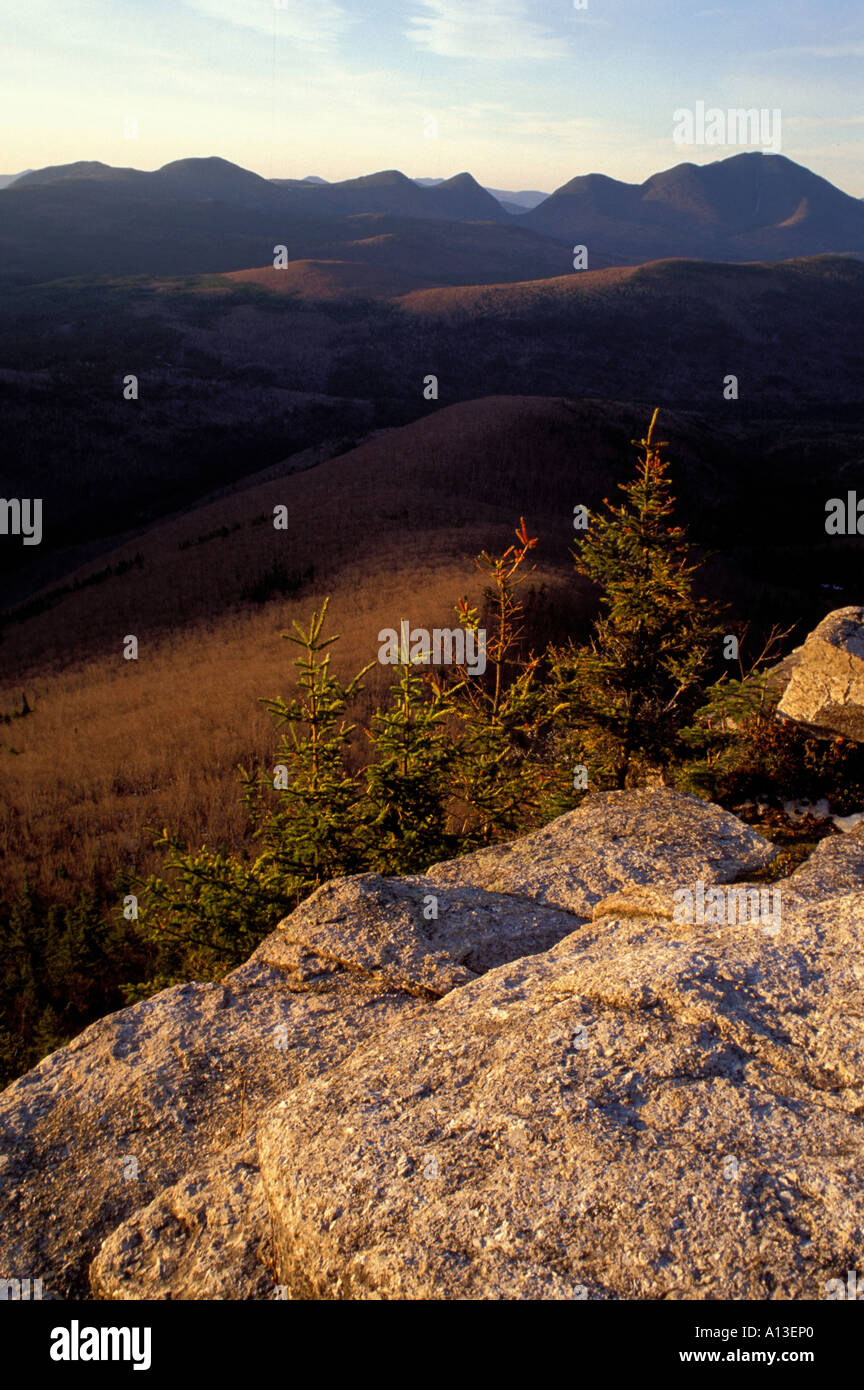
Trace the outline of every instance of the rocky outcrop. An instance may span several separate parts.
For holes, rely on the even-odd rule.
[[[774,934],[755,921],[703,925],[680,920],[673,908],[676,888],[738,883],[771,863],[773,848],[735,817],[694,798],[662,790],[597,795],[535,834],[396,882],[368,876],[325,884],[220,985],[182,986],[97,1023],[2,1094],[0,1112],[6,1165],[0,1190],[0,1275],[40,1277],[54,1297],[85,1289],[107,1298],[815,1298],[864,1257],[864,833],[831,837],[780,887],[783,920]],[[120,1162],[137,1155],[138,1180],[125,1181]]]
[[[663,787],[652,790],[598,793],[588,796],[580,807],[523,838],[433,866],[428,875],[439,882],[469,884],[561,907],[588,918],[595,904],[619,887],[703,879],[707,883],[726,882],[765,867],[776,851],[746,824],[714,805]]]
[[[336,1072],[297,1091],[289,1111],[266,1116],[259,1139],[261,1170],[273,1218],[277,1269],[296,1295],[323,1298],[812,1298],[864,1255],[864,968],[862,920],[857,899],[840,899],[788,921],[777,944],[749,926],[706,929],[686,942],[669,938],[663,921],[612,918],[584,937],[575,933],[550,951],[497,970],[449,995],[429,1015],[398,1021],[385,1040],[360,1047]]]
[[[0,1278],[40,1277],[47,1296],[80,1297],[88,1288],[88,1266],[103,1240],[127,1218],[158,1204],[147,1220],[161,1220],[165,1189],[181,1185],[175,1201],[192,1200],[185,1179],[211,1167],[217,1157],[247,1143],[260,1113],[320,1070],[331,1070],[362,1040],[389,1026],[399,1012],[416,1010],[493,965],[547,947],[574,929],[573,917],[550,908],[527,909],[505,896],[441,886],[434,901],[424,879],[408,885],[365,875],[324,885],[220,985],[191,984],[176,987],[100,1021],[8,1088],[0,1098]],[[159,1244],[148,1238],[145,1246],[156,1288],[161,1284],[164,1261]],[[221,1180],[217,1201],[229,1212],[233,1198]],[[247,1290],[265,1277],[255,1261],[255,1274],[244,1279]],[[237,1181],[244,1162],[238,1157],[230,1181]]]
[[[5,1158],[0,1196],[2,1274],[17,1278],[19,1269],[42,1279],[46,1292],[62,1297],[81,1296],[87,1290],[87,1265],[110,1230],[174,1182],[244,1136],[262,1109],[322,1066],[341,1060],[367,1031],[388,1022],[397,1009],[414,1001],[402,991],[382,989],[325,962],[316,976],[309,961],[270,967],[261,957],[218,985],[182,985],[102,1020],[7,1089],[0,1102],[0,1146]]]
[[[773,673],[773,684],[783,691],[778,707],[778,714],[806,727],[810,732],[824,737],[841,736],[864,743],[864,608],[852,606],[831,612],[808,636],[802,647],[796,649]]]
[[[844,834],[832,835],[820,841],[806,861],[782,882],[783,898],[788,904],[797,901],[815,902],[849,894],[864,894],[864,825],[860,821],[854,829]]]

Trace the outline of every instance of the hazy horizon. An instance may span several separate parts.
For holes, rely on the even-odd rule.
[[[86,159],[153,170],[178,158],[220,156],[269,178],[319,176],[331,182],[388,167],[421,171],[414,177],[441,178],[468,168],[481,184],[504,189],[556,189],[580,173],[601,172],[633,184],[680,162],[708,163],[737,151],[732,145],[677,147],[673,141],[673,112],[683,107],[753,108],[782,111],[783,153],[857,196],[864,195],[864,123],[859,100],[864,43],[864,16],[846,0],[830,0],[817,11],[800,3],[763,5],[758,13],[742,0],[683,14],[675,0],[590,0],[548,7],[524,0],[474,0],[469,8],[449,0],[371,0],[367,6],[330,0],[186,0],[182,3],[98,0],[59,19],[46,0],[6,0],[2,106],[6,136],[4,174]]]
[[[496,185],[485,184],[471,169],[461,168],[439,175],[409,174],[394,164],[385,163],[373,168],[359,169],[345,175],[345,180],[356,179],[393,171],[402,173],[414,183],[445,182],[467,172],[475,178],[476,182],[487,189],[493,188],[503,193],[542,192],[545,197],[549,197],[564,185],[542,190],[535,185],[529,188],[512,181]],[[685,164],[704,166],[732,158],[737,154],[759,152],[741,149],[728,153],[702,159],[692,158],[676,160],[674,165],[665,166],[647,172],[644,179],[630,180],[619,180],[635,187],[640,185],[653,175],[665,172],[670,168]],[[66,166],[78,163],[108,163],[83,156],[79,159],[55,160],[46,164],[19,170],[0,170],[0,178],[19,177],[26,173],[37,172],[41,169]],[[271,176],[249,166],[239,166],[266,179],[292,179],[301,180],[321,178],[327,183],[336,183],[341,180],[327,179],[314,170],[302,174],[295,171],[285,172]],[[211,151],[205,155],[181,155],[149,169],[133,164],[112,167],[128,167],[143,173],[153,173],[169,164],[196,159],[226,159],[223,155]],[[605,169],[585,168],[572,173],[563,183],[568,183],[573,179],[594,174],[606,174]],[[802,161],[792,160],[832,183],[851,196],[858,196],[831,179],[817,168],[805,165]],[[781,155],[786,158],[791,160],[791,156]]]

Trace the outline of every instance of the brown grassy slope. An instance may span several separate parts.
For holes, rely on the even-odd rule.
[[[167,825],[195,842],[240,844],[245,826],[237,783],[237,764],[270,763],[275,741],[272,723],[257,701],[262,697],[288,693],[292,682],[291,649],[280,637],[295,616],[306,620],[323,593],[310,591],[301,597],[196,623],[184,630],[145,636],[137,663],[106,655],[26,683],[33,714],[0,729],[4,793],[0,814],[0,886],[19,886],[25,874],[42,889],[71,892],[97,878],[110,881],[119,867],[156,868],[146,828]],[[333,630],[347,635],[339,650],[338,668],[346,674],[369,660],[376,632],[404,607],[401,577],[385,575],[372,588],[348,571],[342,589],[335,585]],[[420,571],[423,596],[406,616],[449,624],[448,610],[457,574]],[[10,707],[19,692],[12,686],[3,693],[4,707]]]
[[[425,277],[391,270],[385,266],[369,265],[360,260],[306,259],[289,261],[284,267],[277,268],[272,265],[224,273],[219,279],[240,284],[256,284],[277,293],[289,293],[313,301],[349,298],[380,297],[390,298],[407,293],[416,288],[424,288],[430,283]]]
[[[342,633],[335,664],[344,676],[376,656],[378,631],[407,618],[417,626],[451,626],[455,598],[479,590],[471,559],[482,548],[505,548],[520,514],[539,538],[536,581],[550,586],[537,640],[585,623],[589,604],[569,562],[574,504],[597,505],[632,468],[631,440],[645,432],[649,406],[508,396],[431,409],[429,418],[387,433],[303,473],[276,472],[156,525],[80,570],[78,579],[140,553],[142,566],[56,600],[43,614],[5,629],[0,712],[17,708],[24,689],[35,713],[0,727],[0,770],[6,793],[0,811],[0,879],[19,882],[24,871],[52,888],[62,866],[70,887],[114,870],[131,856],[140,868],[152,863],[143,827],[168,824],[197,841],[237,843],[244,822],[237,804],[236,763],[269,759],[274,743],[270,722],[255,700],[289,690],[292,649],[278,635],[330,594],[334,630]],[[665,411],[660,421],[672,455],[675,488],[698,536],[707,512],[735,495],[736,471],[751,477],[752,463],[697,416]],[[721,535],[722,571],[715,570],[715,590],[736,601],[737,613],[775,621],[783,593],[783,577],[747,578],[734,553],[740,525]],[[258,606],[241,596],[279,566],[289,575],[314,567],[314,580]],[[122,660],[123,637],[132,632],[140,639],[139,661]],[[287,505],[291,529],[273,530],[272,507]],[[373,672],[370,698],[385,676],[381,668]]]
[[[484,545],[505,544],[521,513],[544,535],[541,554],[558,564],[572,541],[572,505],[598,497],[616,473],[623,477],[630,460],[620,446],[643,422],[645,412],[613,403],[573,403],[527,396],[480,400],[439,410],[431,402],[429,418],[385,433],[355,449],[306,471],[246,483],[233,493],[170,518],[83,569],[78,577],[141,553],[144,566],[63,599],[42,616],[6,628],[3,645],[4,671],[13,672],[16,685],[27,672],[74,664],[102,651],[118,652],[123,635],[135,632],[142,644],[161,631],[220,616],[277,563],[301,572],[315,566],[315,591],[378,587],[383,576],[394,575],[407,599],[422,591],[415,576],[442,565],[460,568]],[[271,512],[276,504],[288,507],[289,531],[274,531]],[[227,526],[229,535],[195,542]],[[695,431],[682,422],[678,436]]]
[[[354,315],[322,335],[306,374],[310,388],[362,399],[379,393],[408,398],[430,370],[439,375],[441,402],[503,394],[560,394],[571,389],[581,396],[632,400],[646,397],[667,407],[722,407],[726,373],[740,378],[740,409],[787,415],[862,402],[864,343],[858,325],[864,312],[864,263],[854,258],[824,256],[773,264],[758,262],[731,264],[679,259],[604,269],[593,259],[589,271],[574,272],[568,259],[551,278],[491,283],[491,274],[474,283],[421,288],[357,306],[372,270],[343,263],[337,273],[304,268],[251,272],[272,288],[274,275],[296,276],[298,303],[287,344],[303,340],[312,328],[301,320],[319,298],[319,314],[334,313],[338,300],[354,300]],[[428,273],[422,256],[391,263],[391,248],[382,247],[380,265],[385,283]],[[268,342],[264,353],[248,340],[249,361],[284,361],[286,346]],[[262,303],[244,311],[257,332],[266,318]],[[808,324],[808,354],[801,352],[801,324]],[[219,327],[229,334],[237,315]]]
[[[438,287],[413,291],[398,298],[403,310],[425,318],[444,318],[450,315],[496,317],[554,313],[581,314],[587,311],[607,315],[614,313],[656,307],[665,310],[658,323],[689,300],[698,302],[700,313],[717,315],[726,327],[751,335],[761,327],[753,311],[761,298],[773,314],[783,313],[783,299],[797,295],[797,308],[828,294],[841,306],[846,295],[862,293],[864,270],[858,260],[826,256],[772,263],[757,261],[729,264],[678,258],[660,259],[637,265],[593,268],[532,282],[492,285]]]
[[[154,284],[53,285],[0,297],[0,359],[16,363],[15,373],[0,372],[0,403],[7,425],[0,489],[3,495],[45,498],[45,538],[40,561],[75,535],[80,543],[102,543],[119,529],[168,515],[212,489],[311,447],[336,454],[374,429],[401,424],[436,409],[422,397],[427,374],[439,377],[439,406],[493,395],[568,395],[644,402],[644,406],[714,410],[730,426],[772,416],[785,426],[808,410],[839,426],[864,408],[864,263],[830,259],[771,267],[668,262],[626,271],[591,271],[533,284],[412,293],[400,299],[358,297],[350,285],[317,283],[296,269],[250,271],[289,290],[281,293],[226,277]],[[15,598],[25,593],[19,569],[33,563],[20,549],[0,548],[0,570],[15,571]],[[123,400],[123,364],[136,367],[141,399]],[[740,379],[740,401],[723,400],[727,372]],[[801,324],[807,324],[807,352],[801,350]]]
[[[12,710],[25,687],[35,713],[0,729],[0,756],[7,793],[0,816],[0,871],[8,884],[25,873],[54,890],[58,867],[71,888],[97,874],[109,877],[122,863],[153,864],[144,828],[168,823],[195,840],[238,842],[244,820],[237,804],[236,765],[240,760],[267,759],[274,745],[271,724],[255,700],[288,690],[292,650],[278,635],[331,593],[334,630],[345,634],[337,649],[337,666],[345,675],[376,656],[378,631],[407,618],[416,625],[453,625],[452,604],[463,593],[479,594],[471,557],[484,546],[506,547],[521,512],[544,539],[536,581],[546,580],[560,596],[563,616],[575,600],[566,555],[572,535],[570,492],[597,486],[595,463],[579,457],[577,415],[564,402],[524,399],[481,401],[443,411],[307,472],[267,481],[168,520],[82,571],[80,575],[141,553],[143,566],[64,598],[42,615],[6,630],[0,709]],[[276,564],[302,571],[314,565],[316,578],[299,592],[258,606],[241,603],[242,591]],[[291,530],[275,531],[270,517],[275,504],[288,505]],[[122,642],[128,632],[139,637],[139,661],[123,661]],[[229,531],[180,550],[180,544],[225,528]],[[376,668],[370,691],[381,686],[385,673]]]

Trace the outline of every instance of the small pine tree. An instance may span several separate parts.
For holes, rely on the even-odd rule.
[[[347,705],[362,688],[361,681],[369,665],[344,687],[331,672],[329,647],[339,638],[322,636],[329,600],[325,601],[306,629],[294,622],[294,634],[282,634],[302,652],[294,663],[299,672],[295,698],[262,700],[284,731],[277,747],[276,766],[286,770],[277,787],[272,770],[240,771],[253,837],[263,844],[262,853],[251,862],[223,850],[202,846],[195,852],[165,829],[154,843],[166,852],[165,875],[151,875],[140,887],[141,933],[155,948],[158,977],[163,983],[176,968],[206,979],[245,959],[256,943],[322,881],[363,867],[357,831],[358,782],[347,770],[345,753],[355,726],[346,722]]]
[[[474,565],[486,578],[484,589],[484,630],[486,634],[484,647],[488,672],[486,683],[475,682],[464,687],[475,708],[484,710],[492,720],[500,719],[507,695],[513,690],[507,686],[525,666],[521,648],[524,637],[524,607],[516,591],[527,579],[532,571],[523,568],[529,554],[538,544],[537,538],[529,537],[523,516],[515,533],[519,545],[511,545],[501,555],[495,556],[484,550],[475,558]],[[481,621],[478,610],[469,606],[465,597],[456,606],[457,617],[465,628],[477,633]]]
[[[555,654],[556,698],[564,693],[581,731],[581,749],[593,782],[623,788],[633,776],[664,775],[679,751],[681,729],[687,725],[708,681],[720,647],[717,607],[694,594],[693,580],[697,570],[683,529],[670,520],[675,505],[662,452],[666,443],[655,441],[656,409],[646,438],[634,442],[642,452],[634,479],[621,485],[626,501],[617,508],[606,502],[608,514],[594,521],[575,556],[578,572],[599,585],[601,610],[590,646]]]
[[[356,725],[346,720],[350,702],[363,690],[362,679],[374,663],[369,663],[344,686],[332,672],[330,647],[339,640],[338,635],[322,636],[330,598],[326,598],[306,629],[294,621],[294,633],[282,635],[301,650],[294,664],[298,672],[297,694],[287,702],[283,697],[262,701],[284,731],[277,749],[275,766],[286,769],[278,786],[269,772],[245,773],[246,797],[255,837],[265,844],[265,860],[277,869],[289,893],[299,899],[328,878],[357,871],[363,865],[357,835],[358,780],[348,770],[348,750]]]
[[[449,831],[449,806],[451,799],[451,772],[457,752],[448,727],[453,711],[453,696],[430,674],[420,675],[411,665],[403,665],[390,689],[388,703],[373,714],[367,733],[374,751],[374,759],[364,768],[365,794],[361,807],[366,867],[387,874],[420,872],[431,863],[457,852],[457,840]]]
[[[151,953],[148,983],[138,997],[145,997],[150,984],[159,989],[184,978],[217,979],[230,966],[240,964],[296,902],[293,882],[284,878],[264,856],[250,862],[221,848],[214,850],[204,845],[194,850],[164,829],[153,841],[165,854],[163,873],[150,875],[137,886],[139,900],[139,930]]]

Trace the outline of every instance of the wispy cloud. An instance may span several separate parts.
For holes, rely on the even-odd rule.
[[[864,116],[842,117],[832,117],[790,116],[785,118],[784,125],[796,128],[844,128],[853,126],[864,125]]]
[[[477,100],[466,104],[450,106],[445,112],[446,118],[467,131],[485,129],[512,137],[518,136],[547,138],[562,141],[575,139],[588,132],[599,130],[601,122],[590,118],[573,118],[565,116],[551,116],[547,113],[534,110],[523,110],[504,103]]]
[[[334,0],[186,0],[187,7],[204,17],[286,38],[299,47],[321,50],[332,48],[344,34],[351,21],[347,11]]]
[[[761,56],[768,57],[809,57],[830,59],[845,58],[864,58],[864,42],[859,41],[830,45],[808,45],[773,49],[765,51]]]
[[[567,40],[554,36],[543,24],[529,18],[524,0],[419,0],[423,12],[410,17],[407,37],[419,47],[442,57],[468,58],[475,61],[490,60],[543,61],[564,58],[568,51]]]

